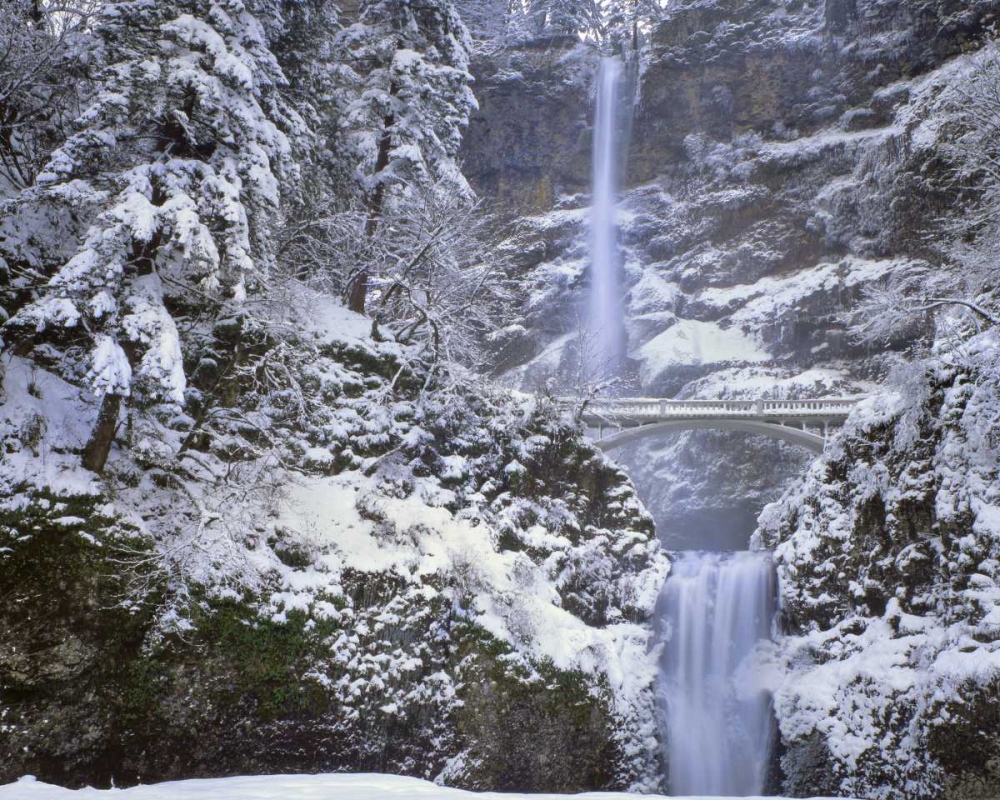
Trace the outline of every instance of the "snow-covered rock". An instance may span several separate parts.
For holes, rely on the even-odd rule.
[[[997,415],[1000,404],[1000,339],[995,331],[978,336],[956,349],[911,366],[897,379],[895,393],[861,405],[824,456],[779,501],[765,508],[754,544],[774,550],[786,636],[761,656],[773,690],[784,749],[785,790],[792,793],[842,793],[889,799],[993,797],[1000,791],[997,688],[1000,684],[1000,460]]]
[[[583,440],[577,426],[552,402],[424,372],[417,355],[337,304],[302,288],[278,304],[271,324],[284,332],[279,358],[282,391],[246,396],[236,409],[223,405],[188,446],[189,418],[135,414],[129,436],[118,439],[103,478],[79,468],[79,452],[97,413],[98,398],[20,357],[5,363],[0,419],[0,595],[0,778],[30,773],[69,784],[139,781],[256,770],[379,768],[478,789],[654,788],[659,780],[652,703],[655,664],[649,619],[668,566],[647,515],[622,471]]]

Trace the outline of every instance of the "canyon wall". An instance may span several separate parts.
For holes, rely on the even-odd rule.
[[[826,396],[867,392],[884,373],[884,353],[857,344],[846,334],[844,314],[854,308],[864,287],[905,271],[937,266],[944,258],[933,240],[939,214],[958,201],[934,145],[950,116],[939,100],[991,33],[1000,5],[995,2],[878,2],[862,0],[676,1],[645,42],[634,90],[635,112],[620,219],[625,266],[630,361],[623,393],[684,397]],[[480,105],[466,141],[465,166],[473,185],[528,235],[517,262],[536,288],[524,298],[525,335],[504,353],[503,369],[518,382],[537,387],[553,377],[572,390],[577,339],[586,292],[589,149],[596,54],[585,44],[560,40],[481,62],[476,76]],[[619,454],[657,520],[661,538],[670,548],[745,548],[757,512],[808,464],[808,455],[783,444],[738,434],[698,432],[641,444]],[[902,350],[925,332],[914,330],[891,345]]]

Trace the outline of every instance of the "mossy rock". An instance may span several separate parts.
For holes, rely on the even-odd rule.
[[[462,773],[451,777],[451,782],[474,789],[565,793],[599,789],[621,789],[615,778],[619,756],[614,741],[609,703],[610,693],[583,672],[557,670],[551,663],[519,661],[509,647],[480,629],[470,626],[461,635],[460,655],[461,669],[460,707],[455,714],[457,737],[467,748]]]
[[[959,687],[958,697],[948,703],[937,716],[942,721],[932,727],[928,736],[928,751],[946,774],[943,795],[944,800],[995,800],[1000,794],[1000,680],[983,685],[970,681]]]
[[[149,558],[150,544],[136,529],[102,510],[107,498],[89,495],[61,496],[19,487],[25,503],[15,512],[0,512],[0,636],[0,707],[5,708],[5,736],[0,738],[0,782],[28,773],[76,785],[99,779],[122,696],[120,679],[141,649],[160,591],[158,574]],[[134,601],[140,586],[144,602]]]

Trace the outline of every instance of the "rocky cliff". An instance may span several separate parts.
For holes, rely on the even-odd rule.
[[[936,101],[965,61],[989,35],[1000,7],[997,2],[806,0],[674,2],[643,50],[620,223],[628,296],[631,391],[680,396],[799,396],[862,392],[883,369],[881,357],[847,338],[840,314],[853,307],[863,287],[898,272],[937,265],[942,256],[927,239],[939,212],[955,202],[933,144],[948,115]],[[530,60],[532,80],[512,80],[507,67],[480,65],[477,88],[481,106],[467,143],[466,167],[471,180],[486,197],[498,197],[532,234],[534,245],[524,249],[521,268],[534,276],[537,289],[525,301],[528,334],[509,356],[522,380],[536,383],[557,372],[571,373],[586,276],[588,128],[595,59],[576,49],[508,53],[509,64]],[[673,547],[745,546],[756,513],[808,460],[794,449],[735,434],[701,432],[642,446],[621,455],[657,519],[663,539]],[[513,140],[536,152],[523,186],[530,202],[519,201],[492,177]],[[559,96],[558,115],[522,117],[509,112],[514,106],[531,108],[540,84]]]
[[[978,799],[1000,796],[1000,741],[998,737],[997,668],[1000,663],[1000,594],[997,556],[1000,537],[1000,454],[996,414],[1000,368],[995,330],[894,376],[891,392],[862,406],[829,450],[780,501],[764,509],[755,544],[774,550],[780,581],[785,635],[763,658],[781,731],[784,790],[795,796],[822,794],[857,797]]]

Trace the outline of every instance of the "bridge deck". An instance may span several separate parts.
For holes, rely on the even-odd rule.
[[[599,449],[609,451],[644,438],[690,430],[719,429],[766,435],[799,445],[818,453],[823,451],[829,427],[842,424],[855,407],[864,397],[801,400],[701,400],[679,401],[654,398],[619,398],[593,400],[582,415],[582,421],[590,428],[600,429],[600,437],[596,444]],[[570,406],[579,406],[581,400],[568,398],[561,401]],[[606,428],[618,429],[614,435],[604,438]]]
[[[842,421],[863,398],[829,398],[810,400],[702,400],[678,401],[653,398],[623,398],[619,399],[604,399],[592,402],[583,415],[583,421],[590,426],[613,426],[626,427],[670,420],[748,419],[786,421]]]

